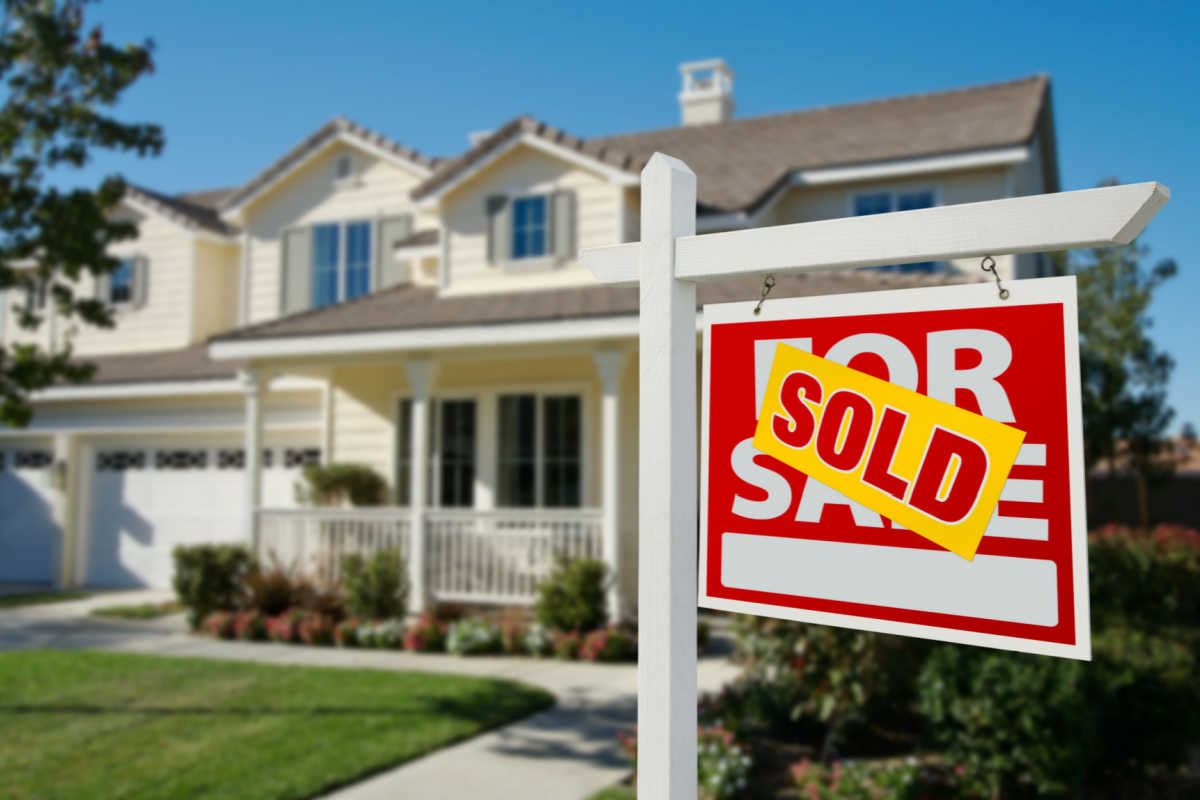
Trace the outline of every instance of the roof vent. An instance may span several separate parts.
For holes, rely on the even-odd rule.
[[[722,59],[707,60],[681,63],[679,67],[683,77],[683,82],[679,97],[682,124],[686,126],[727,121],[732,117],[734,109],[733,92],[733,73]]]

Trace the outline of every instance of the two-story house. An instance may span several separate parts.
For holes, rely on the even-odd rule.
[[[636,602],[637,492],[637,290],[597,285],[579,259],[580,249],[638,240],[640,169],[656,150],[681,158],[697,173],[700,232],[779,224],[1058,191],[1056,148],[1048,80],[1043,75],[999,84],[748,118],[733,116],[733,76],[722,61],[683,64],[680,126],[583,140],[523,115],[471,140],[468,149],[451,159],[429,158],[339,117],[325,125],[239,188],[173,196],[131,189],[123,209],[141,222],[140,237],[122,247],[126,265],[95,291],[118,308],[117,329],[68,331],[52,322],[37,334],[49,346],[66,336],[100,367],[92,384],[43,391],[30,429],[0,433],[0,580],[127,586],[168,584],[172,545],[196,541],[242,541],[304,566],[351,549],[398,546],[411,564],[415,605],[424,601],[525,602],[556,554],[604,557],[615,577],[611,603],[626,615]],[[386,478],[393,504],[379,509],[298,508],[293,486],[301,465],[313,460],[366,463]],[[781,278],[772,296],[845,292],[982,278],[978,263],[927,263],[845,273]],[[757,279],[701,284],[699,303],[758,297]],[[1041,255],[998,256],[999,273],[1010,280],[1043,273]],[[10,313],[3,336],[21,340]]]

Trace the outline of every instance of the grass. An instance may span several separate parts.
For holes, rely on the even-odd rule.
[[[98,616],[113,617],[132,619],[151,619],[184,611],[184,606],[175,600],[159,603],[147,603],[132,605],[125,605],[111,606],[93,609],[90,614]]]
[[[509,681],[411,672],[282,666],[98,652],[31,651],[0,654],[0,772],[4,798],[218,798],[308,798],[552,705],[552,697],[546,692]]]
[[[626,786],[612,786],[604,789],[590,796],[587,800],[635,800],[637,794],[633,789]]]
[[[0,595],[0,609],[81,599],[91,596],[89,592],[74,590],[65,590],[4,595]]]

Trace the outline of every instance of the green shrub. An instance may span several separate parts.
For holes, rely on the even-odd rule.
[[[963,768],[963,786],[970,795],[992,797],[1080,794],[1088,768],[1088,752],[1096,745],[1096,710],[1088,700],[1085,682],[1085,662],[956,646],[936,647],[921,673],[919,680],[919,707],[929,723],[933,743],[943,748],[947,760]]]
[[[421,614],[418,619],[406,628],[403,635],[403,642],[405,649],[416,652],[440,652],[445,650],[446,642],[446,625],[435,617],[433,613],[426,611]]]
[[[543,656],[550,653],[553,645],[553,638],[551,632],[541,622],[535,622],[525,631],[522,642],[525,652],[534,656]]]
[[[202,623],[205,631],[216,638],[229,639],[234,638],[236,632],[235,623],[235,616],[232,612],[224,611],[215,611],[207,616]]]
[[[405,615],[408,587],[405,563],[396,549],[380,550],[364,560],[360,554],[343,555],[341,562],[341,580],[345,595],[346,609],[350,615],[375,619],[401,617]]]
[[[267,639],[267,617],[257,610],[238,611],[234,619],[234,628],[235,634],[238,639],[250,641],[261,641]]]
[[[819,800],[926,800],[958,799],[971,796],[958,785],[957,777],[935,763],[921,763],[914,757],[904,759],[841,761],[829,765],[804,759],[790,766],[791,775],[801,798]]]
[[[606,568],[603,562],[596,559],[583,558],[574,560],[560,560],[549,576],[539,585],[536,609],[536,616],[539,622],[551,629],[563,631],[588,631],[603,627],[607,621],[605,582]]]
[[[697,734],[697,785],[699,800],[725,800],[744,796],[753,765],[753,761],[746,747],[736,739],[733,733],[718,726],[700,727]],[[623,732],[618,733],[619,746],[637,771],[638,736],[636,730],[631,734]]]
[[[480,617],[469,617],[450,623],[446,639],[446,647],[449,652],[460,655],[488,654],[498,652],[502,649],[501,631],[497,626]]]
[[[246,547],[233,544],[202,544],[175,547],[173,551],[174,567],[173,585],[180,602],[188,608],[188,622],[193,629],[198,629],[203,620],[213,611],[236,609],[239,579],[252,567],[253,560]]]
[[[1149,530],[1141,530],[1111,524],[1093,531],[1089,537],[1089,562],[1092,628],[1126,625],[1147,631],[1176,627],[1200,628],[1200,533],[1180,526],[1161,525]]]
[[[328,645],[333,644],[334,632],[334,623],[329,617],[311,612],[299,621],[298,633],[300,640],[307,644],[314,645]]]
[[[630,633],[614,626],[610,625],[603,628],[590,632],[583,640],[579,650],[579,657],[588,661],[614,662],[631,660],[635,658],[636,650],[636,640]]]
[[[573,660],[578,659],[582,642],[582,637],[579,632],[554,630],[551,637],[552,651],[555,657],[561,660]]]
[[[334,640],[337,645],[345,647],[356,647],[360,645],[360,629],[364,627],[358,618],[351,618],[338,623],[334,630]]]
[[[310,464],[305,466],[303,472],[307,498],[315,505],[337,505],[347,500],[354,506],[378,506],[384,504],[386,497],[386,480],[368,465],[353,463],[331,463],[327,464]]]

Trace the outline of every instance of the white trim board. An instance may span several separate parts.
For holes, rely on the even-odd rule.
[[[51,388],[34,393],[31,398],[36,402],[162,397],[194,395],[241,395],[246,390],[238,378],[216,378],[184,381],[170,381],[68,386]],[[316,379],[289,376],[277,378],[270,383],[269,391],[292,391],[319,390],[322,382]]]
[[[336,333],[316,335],[212,342],[209,346],[209,356],[215,360],[257,358],[279,358],[372,353],[378,352],[471,347],[512,344],[529,344],[611,338],[635,338],[638,331],[638,316],[624,315],[582,319],[478,325],[469,325],[358,333]]]

